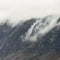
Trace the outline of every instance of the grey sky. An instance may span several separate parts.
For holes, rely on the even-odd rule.
[[[60,14],[60,0],[0,0],[0,21],[2,21],[2,19],[7,19],[8,18],[13,22],[15,23],[19,21],[20,20],[26,19],[29,18],[33,17],[31,18],[36,17],[43,17],[50,14]]]

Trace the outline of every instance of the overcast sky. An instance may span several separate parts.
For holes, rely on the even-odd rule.
[[[43,17],[47,15],[56,14],[60,14],[60,0],[0,0],[0,21],[3,19],[7,19],[7,18],[11,20],[12,22],[16,23],[17,21],[29,18],[37,17],[41,18],[39,17]]]

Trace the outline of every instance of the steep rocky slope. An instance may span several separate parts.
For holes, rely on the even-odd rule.
[[[48,17],[38,19],[34,18],[26,21],[21,24],[20,23],[18,24],[14,27],[12,27],[5,23],[5,24],[0,26],[0,60],[60,60],[60,17],[58,16],[54,16],[51,15],[47,16]]]

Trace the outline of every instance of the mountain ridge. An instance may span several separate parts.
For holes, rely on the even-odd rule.
[[[59,60],[60,58],[60,17],[57,17],[57,18],[53,16],[48,16],[44,18],[43,18],[39,20],[38,18],[38,20],[34,19],[32,19],[25,21],[24,22],[20,24],[21,23],[18,24],[14,27],[9,26],[6,22],[3,26],[2,24],[2,28],[0,29],[1,34],[0,35],[1,37],[2,32],[3,32],[4,34],[3,33],[4,37],[0,38],[0,43],[3,43],[1,44],[0,45],[0,49],[1,47],[0,52],[0,60]],[[44,28],[48,28],[45,32],[41,32],[45,30],[46,29]],[[49,30],[49,28],[51,28],[52,26],[52,29]],[[4,33],[3,30],[4,31],[6,31]],[[6,26],[7,24],[7,28]],[[1,29],[2,31],[1,33]],[[46,19],[47,18],[49,19]],[[50,26],[51,24],[51,27]],[[47,26],[49,27],[46,27]],[[35,39],[37,40],[34,40]]]

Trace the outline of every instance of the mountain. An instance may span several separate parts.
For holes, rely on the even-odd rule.
[[[50,16],[47,16],[43,18],[33,18],[29,20],[23,21],[22,23],[20,22],[14,27],[13,27],[7,23],[7,22],[1,25],[0,26],[0,60],[60,60],[60,16],[52,15],[48,15]]]

